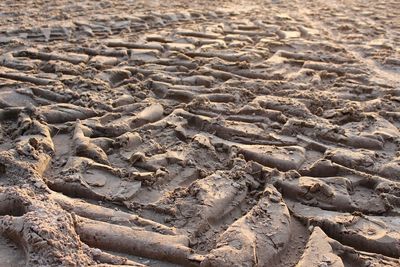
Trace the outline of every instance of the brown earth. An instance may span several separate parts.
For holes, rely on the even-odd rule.
[[[400,2],[396,0],[300,1],[189,1],[185,0],[163,1],[66,1],[14,1],[2,0],[0,7],[0,266],[368,266],[399,266],[400,248]]]

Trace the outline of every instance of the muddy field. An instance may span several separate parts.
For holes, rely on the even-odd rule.
[[[212,266],[216,267],[251,266],[355,266],[400,266],[400,4],[399,0],[297,1],[286,0],[264,1],[146,1],[0,0],[0,266]]]

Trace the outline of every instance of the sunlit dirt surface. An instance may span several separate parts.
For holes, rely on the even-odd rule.
[[[400,1],[393,1],[110,1],[3,1],[0,7],[0,266],[286,266],[400,266],[400,131]]]

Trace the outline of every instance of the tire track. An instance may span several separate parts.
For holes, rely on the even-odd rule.
[[[379,4],[368,7],[357,1],[323,3],[319,2],[261,1],[250,4],[220,1],[198,11],[196,1],[189,9],[184,0],[166,4],[159,3],[157,13],[150,4],[113,1],[98,3],[83,1],[80,6],[59,1],[45,8],[42,3],[32,4],[28,17],[5,5],[0,21],[9,19],[13,27],[0,27],[0,121],[1,125],[0,162],[0,232],[12,241],[28,266],[288,266],[360,266],[369,264],[397,266],[400,250],[397,223],[399,204],[399,94],[395,67],[388,70],[387,59],[397,54],[385,54],[389,49],[369,43],[363,48],[363,41],[373,41],[383,30],[386,39],[394,42],[397,35],[394,19],[383,14],[386,9]],[[54,15],[33,26],[32,18],[40,17],[43,12]],[[381,53],[382,57],[370,57],[366,50]],[[370,13],[371,9],[378,12],[376,24]],[[394,27],[382,26],[384,22],[393,22]],[[19,25],[11,16],[17,15],[21,20]],[[351,32],[354,25],[359,25],[358,33]],[[64,19],[63,12],[69,8],[70,12]]]

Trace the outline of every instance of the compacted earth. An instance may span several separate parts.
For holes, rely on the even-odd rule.
[[[202,1],[176,0],[172,1],[2,0],[0,6],[0,266],[278,266],[400,266],[400,2],[396,0],[311,0]]]

